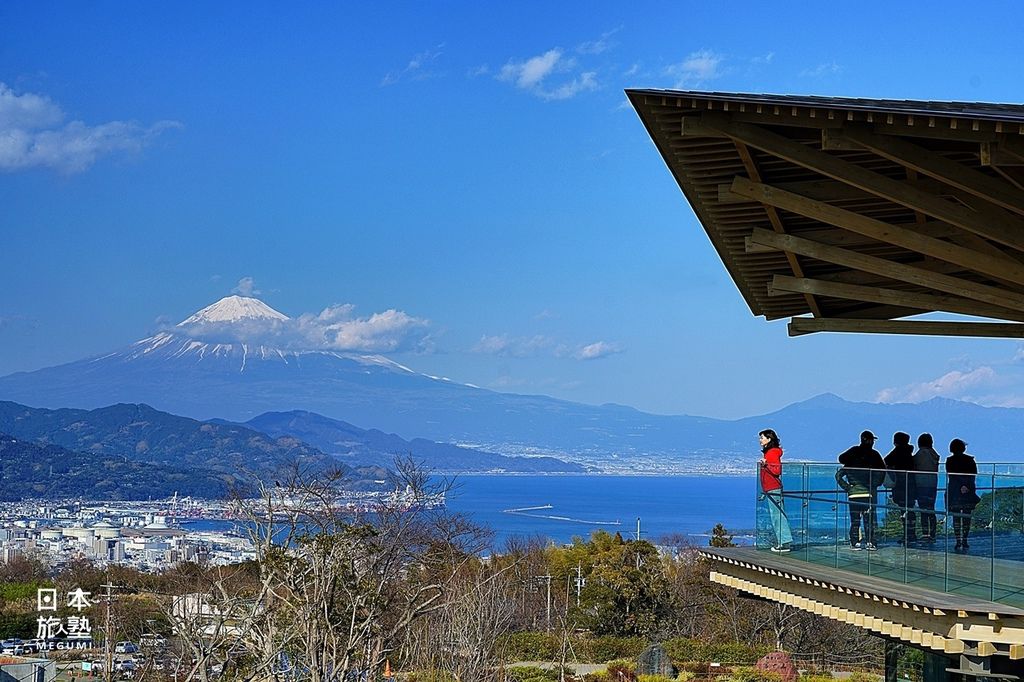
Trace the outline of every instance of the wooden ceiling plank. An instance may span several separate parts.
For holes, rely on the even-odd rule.
[[[1017,284],[1024,284],[1024,264],[994,259],[988,255],[907,229],[890,224],[850,211],[737,176],[730,187],[732,192],[750,199],[811,218],[890,244],[947,261],[978,272]]]
[[[1024,338],[1024,324],[1010,323],[921,321],[917,320],[870,320],[831,318],[809,318],[793,317],[788,326],[789,336],[797,336],[820,332],[870,333],[916,335],[972,337],[1005,338]]]
[[[748,148],[741,143],[735,142],[736,149],[750,178],[755,181],[761,181],[761,176],[759,170]],[[772,226],[775,231],[780,234],[785,234],[785,227],[775,207],[767,204],[762,204]],[[791,253],[787,252],[786,257],[792,271],[796,277],[804,277],[803,270],[796,255]],[[809,309],[816,318],[821,316],[820,305],[811,294],[805,292],[804,297]]]
[[[1024,322],[1024,313],[1010,310],[947,294],[935,294],[901,291],[887,288],[840,283],[814,279],[790,277],[785,275],[774,275],[769,290],[769,295],[801,293],[811,293],[816,295],[911,308],[921,311],[938,311]]]
[[[917,171],[932,178],[955,187],[1019,214],[1024,214],[1024,192],[1004,182],[898,137],[875,134],[860,128],[851,126],[843,129],[843,137],[854,141],[878,155]]]
[[[790,235],[780,235],[757,227],[747,239],[750,243],[774,247],[782,251],[790,251],[796,254],[853,269],[863,271],[966,298],[1024,312],[1024,295],[989,285],[972,282],[952,276],[929,271],[919,267],[899,263],[837,247],[833,247]]]
[[[1016,157],[1024,162],[1024,135],[1016,134],[1005,134],[999,138],[999,145],[1000,149]]]
[[[950,223],[1010,247],[1024,251],[1024,222],[1001,211],[998,215],[973,211],[966,207],[907,186],[906,184],[787,138],[759,126],[734,122],[722,117],[706,115],[702,119],[705,125],[713,127],[746,144],[842,182],[858,187],[894,202],[922,212],[942,221]]]

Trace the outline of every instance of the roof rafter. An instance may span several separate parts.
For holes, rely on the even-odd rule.
[[[748,239],[750,243],[766,246],[858,270],[975,300],[1024,312],[1024,295],[989,285],[976,283],[949,275],[937,273],[918,267],[894,262],[842,248],[829,246],[790,235],[780,235],[756,227]]]
[[[761,176],[756,163],[748,148],[740,142],[734,142],[738,153],[751,180],[760,182]],[[785,227],[781,218],[775,207],[769,204],[762,202],[770,223],[775,231],[780,234],[786,234]],[[804,277],[803,270],[796,255],[786,251],[786,256],[795,277]],[[805,292],[804,297],[813,315],[817,317],[821,316],[820,306],[811,294]]]
[[[849,126],[842,129],[842,135],[876,154],[993,203],[1011,211],[1024,215],[1024,192],[1009,184],[923,148],[918,145],[896,137],[876,134],[855,126]]]
[[[924,311],[939,311],[998,319],[1006,319],[1024,322],[1024,311],[1016,311],[1002,307],[992,306],[962,297],[946,294],[912,292],[882,287],[847,284],[808,278],[798,278],[775,274],[770,285],[769,295],[777,295],[781,293],[811,293],[821,296],[840,298],[858,301],[866,301]]]
[[[788,325],[789,336],[798,336],[819,332],[876,333],[939,336],[961,336],[999,338],[1024,338],[1024,324],[979,322],[955,322],[912,320],[870,320],[827,318],[807,318],[797,317],[792,319]]]
[[[889,224],[866,216],[760,183],[756,183],[741,177],[735,177],[731,187],[732,193],[782,209],[822,221],[843,229],[940,259],[1017,285],[1024,284],[1024,264],[1006,261],[905,228]]]
[[[913,210],[917,210],[939,220],[950,223],[1018,250],[1024,251],[1024,221],[996,208],[988,211],[974,210],[911,187],[901,182],[795,141],[756,125],[733,122],[724,117],[703,115],[702,123],[746,144],[837,180],[860,188]]]

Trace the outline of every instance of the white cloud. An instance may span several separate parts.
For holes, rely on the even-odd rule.
[[[542,335],[535,335],[531,337],[512,337],[507,334],[500,335],[484,335],[477,344],[472,347],[471,352],[502,357],[512,357],[521,358],[532,357],[546,353],[554,346],[554,341]]]
[[[306,313],[287,320],[251,320],[229,323],[203,323],[184,326],[165,327],[166,330],[185,334],[199,340],[217,343],[233,343],[238,342],[296,351],[320,350],[381,353],[404,351],[430,351],[432,342],[429,333],[430,322],[395,309],[390,309],[364,317],[355,316],[355,305],[346,303],[329,306],[319,313]]]
[[[441,43],[435,47],[414,55],[403,69],[387,73],[383,78],[379,86],[383,87],[393,85],[404,80],[420,80],[431,77],[435,74],[429,70],[442,54],[445,44]]]
[[[506,334],[499,335],[484,335],[470,350],[474,353],[491,355],[502,357],[522,358],[548,356],[559,358],[569,358],[579,360],[590,360],[621,352],[622,348],[617,344],[601,341],[583,345],[572,345],[558,342],[551,337],[540,335],[517,337]]]
[[[774,52],[765,53],[767,54],[756,56],[750,60],[754,64],[769,64],[773,61],[775,54]]]
[[[167,129],[180,128],[182,124],[172,121],[160,121],[148,127],[130,121],[113,121],[93,126],[77,120],[64,123],[65,115],[58,105],[46,96],[33,93],[18,94],[0,81],[0,170],[13,171],[35,168],[48,168],[71,174],[84,171],[94,164],[100,157],[120,152],[137,153]]]
[[[622,352],[621,347],[616,344],[610,343],[603,341],[598,341],[579,348],[574,355],[575,358],[582,360],[591,360]]]
[[[818,78],[838,73],[843,69],[834,61],[819,64],[816,67],[805,69],[799,73],[800,77]]]
[[[581,54],[596,55],[610,50],[616,44],[611,39],[617,33],[622,30],[621,26],[604,33],[596,40],[583,42],[576,47],[576,51]]]
[[[529,89],[534,88],[552,72],[562,56],[562,51],[556,48],[545,53],[528,59],[522,62],[515,62],[509,61],[502,69],[498,77],[502,81],[514,82],[518,88]]]
[[[723,72],[721,67],[725,56],[706,49],[689,54],[682,62],[668,66],[665,70],[666,74],[675,79],[674,87],[678,89],[695,86],[720,77]]]
[[[257,288],[253,277],[247,276],[240,279],[235,287],[232,289],[231,293],[249,297],[263,293]]]
[[[380,313],[376,313],[368,318],[345,320],[332,323],[324,331],[328,347],[338,350],[381,352],[393,352],[407,347],[417,331],[428,326],[426,321],[409,315],[404,312],[392,309]]]
[[[972,394],[991,388],[998,378],[994,368],[987,366],[982,366],[968,371],[953,370],[933,380],[900,387],[885,388],[877,394],[876,401],[886,403],[904,402],[917,403],[937,397],[942,397],[972,401],[978,401]]]
[[[563,56],[563,51],[559,48],[554,48],[544,53],[522,61],[508,61],[496,76],[498,80],[511,83],[517,87],[545,100],[562,100],[569,99],[582,92],[596,89],[598,85],[595,71],[579,72],[577,60]]]

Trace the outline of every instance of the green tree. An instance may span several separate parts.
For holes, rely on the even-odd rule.
[[[648,541],[627,541],[600,529],[593,533],[589,542],[576,537],[569,547],[553,547],[548,550],[549,569],[555,580],[565,580],[570,587],[570,614],[578,625],[589,629],[596,634],[635,635],[650,633],[657,624],[659,611],[666,606],[667,583],[661,558],[656,547]],[[576,601],[575,581],[581,579],[578,607]]]
[[[1020,532],[1024,531],[1024,488],[1002,488],[982,494],[979,502],[974,511],[973,516],[975,524],[986,527],[991,522],[992,526],[996,532],[1015,531]]]
[[[734,534],[726,529],[722,523],[717,523],[711,531],[711,537],[708,544],[713,547],[733,547],[738,546],[733,542]]]

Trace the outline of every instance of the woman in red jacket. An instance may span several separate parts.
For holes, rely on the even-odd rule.
[[[779,438],[774,430],[768,429],[758,432],[763,455],[760,461],[759,481],[762,494],[767,501],[767,506],[776,543],[770,550],[778,553],[790,552],[792,547],[792,534],[784,506],[781,476],[782,472],[782,451]]]

